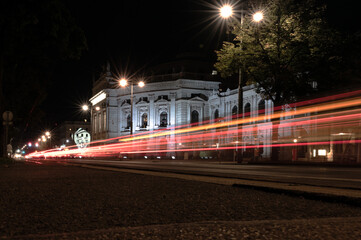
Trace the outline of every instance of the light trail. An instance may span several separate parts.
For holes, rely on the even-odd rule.
[[[272,114],[268,116],[264,116],[256,117],[245,119],[237,119],[230,121],[210,124],[198,126],[196,126],[189,128],[184,128],[175,130],[167,131],[162,131],[155,133],[151,133],[148,135],[144,135],[132,137],[124,138],[119,141],[131,141],[148,138],[158,137],[176,134],[179,134],[193,132],[206,130],[210,128],[220,128],[227,127],[230,125],[249,124],[253,122],[264,121],[268,118],[272,120],[273,119],[275,120],[284,117],[284,118],[302,114],[315,113],[323,111],[327,111],[334,110],[342,108],[358,106],[361,104],[361,99],[357,98],[343,102],[342,101],[338,102],[334,102],[333,104],[323,104],[318,106],[302,108],[294,112],[277,112]]]
[[[259,115],[254,117],[237,118],[227,117],[215,120],[210,120],[197,124],[179,126],[163,130],[158,130],[126,136],[91,142],[88,148],[78,149],[75,145],[61,151],[53,149],[29,154],[27,158],[56,158],[79,157],[91,158],[108,157],[117,157],[121,155],[142,154],[156,155],[162,153],[196,152],[205,151],[219,151],[239,149],[261,148],[313,146],[330,145],[340,145],[360,143],[361,109],[361,97],[354,97],[361,94],[361,90],[349,93],[341,94],[293,104],[298,109],[289,111],[276,111],[271,114],[252,113],[251,115]],[[277,131],[284,135],[276,141],[272,143],[272,136]],[[235,141],[241,130],[243,138],[249,140]],[[302,130],[307,129],[308,135],[302,137]],[[268,136],[268,141],[266,138],[259,140],[261,134]],[[242,129],[237,128],[242,123]],[[280,106],[274,109],[280,110]],[[300,142],[294,143],[295,139]],[[348,140],[338,138],[348,138]]]

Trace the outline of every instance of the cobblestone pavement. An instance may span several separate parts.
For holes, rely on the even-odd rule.
[[[339,203],[330,203],[285,195],[229,186],[161,177],[149,176],[51,164],[17,164],[8,168],[0,167],[0,239],[361,239],[361,209]]]

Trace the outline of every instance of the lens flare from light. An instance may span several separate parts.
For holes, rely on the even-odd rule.
[[[119,83],[120,86],[123,87],[127,86],[128,82],[127,80],[123,78],[123,79],[120,80]]]
[[[262,21],[263,19],[263,13],[261,12],[255,12],[257,13],[253,14],[253,21],[258,22]]]
[[[83,105],[82,107],[83,111],[88,111],[89,110],[89,106],[87,105]]]
[[[86,158],[127,158],[132,155],[149,159],[153,157],[163,157],[162,153],[173,157],[175,153],[188,152],[217,151],[240,149],[283,147],[320,146],[319,149],[326,149],[324,145],[337,144],[357,144],[361,142],[361,132],[359,131],[361,115],[361,98],[353,93],[329,98],[312,100],[307,103],[305,102],[296,103],[297,109],[289,112],[276,111],[271,115],[257,110],[250,115],[254,117],[238,118],[225,117],[218,121],[207,121],[194,125],[190,124],[175,127],[170,129],[150,131],[116,138],[92,142],[88,148],[79,150],[74,145],[61,150],[55,149],[33,153],[26,156],[33,158]],[[283,136],[290,136],[275,140],[270,137],[279,132],[283,132]],[[268,136],[269,141],[261,141],[259,136]],[[308,134],[304,134],[300,129],[307,129]],[[242,132],[243,140],[236,137]],[[331,153],[326,152],[326,157]],[[239,124],[243,125],[239,129]]]
[[[233,10],[231,6],[229,5],[224,5],[224,6],[220,8],[220,15],[221,17],[226,19],[227,18],[231,17],[233,13]]]
[[[145,85],[146,84],[142,81],[138,82],[138,84],[139,87],[144,87]]]

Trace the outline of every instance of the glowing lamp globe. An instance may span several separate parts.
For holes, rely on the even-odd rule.
[[[256,12],[253,16],[253,20],[256,22],[260,22],[263,18],[263,13],[261,12]]]
[[[88,105],[83,105],[82,108],[84,111],[88,111],[89,109]]]
[[[122,79],[119,81],[119,85],[122,87],[128,86],[127,85],[127,80],[126,79]]]
[[[145,85],[146,84],[142,81],[141,80],[138,84],[139,87],[144,87]]]
[[[220,8],[220,13],[221,17],[225,18],[229,18],[233,13],[233,10],[231,6],[227,5],[224,6]]]

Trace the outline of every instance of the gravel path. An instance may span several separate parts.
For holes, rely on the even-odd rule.
[[[82,168],[78,167],[49,164],[38,165],[32,164],[17,164],[8,168],[0,167],[0,239],[122,239],[170,239],[280,239],[281,232],[288,239],[346,239],[340,236],[360,236],[361,222],[361,208],[335,203],[329,203],[248,189],[175,179]]]

